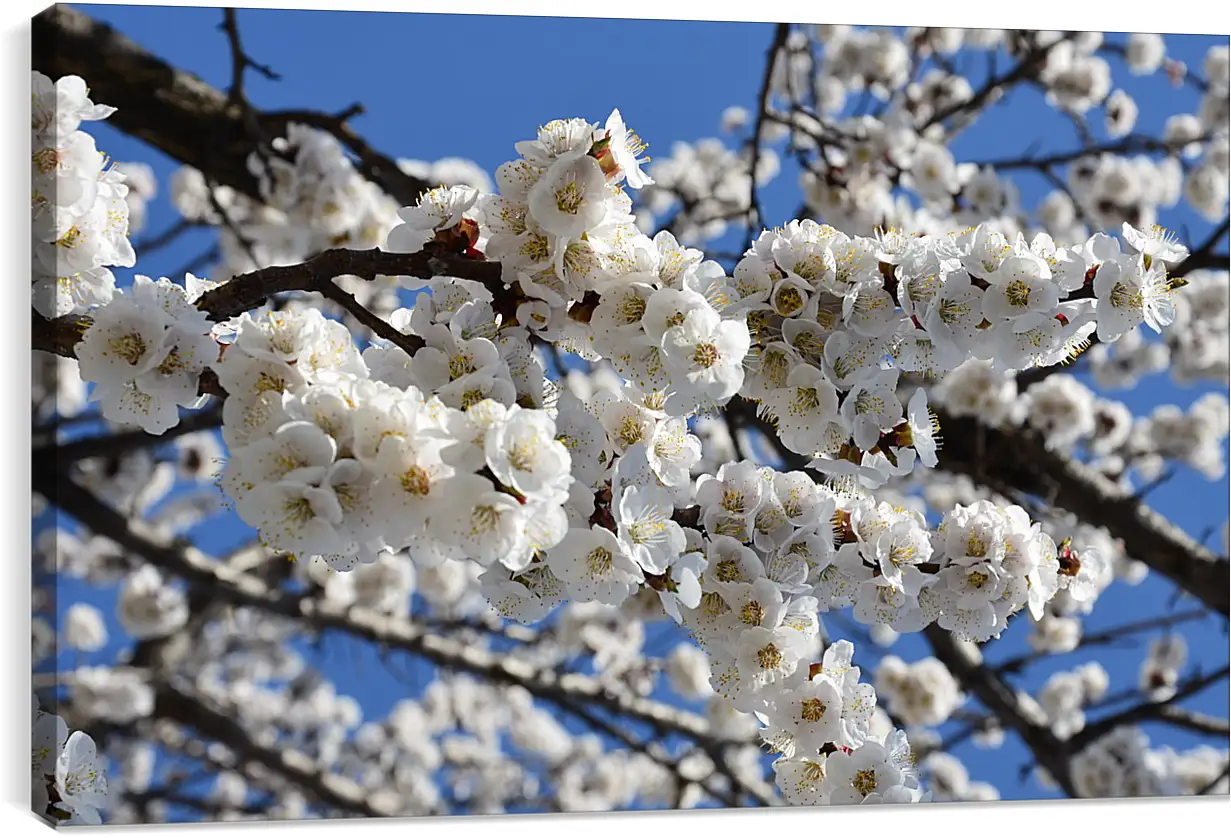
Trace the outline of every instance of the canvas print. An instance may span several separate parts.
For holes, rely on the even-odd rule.
[[[848,25],[59,4],[32,19],[31,111],[33,538],[32,809],[50,825],[125,824],[1228,795],[1228,36],[1212,35]]]

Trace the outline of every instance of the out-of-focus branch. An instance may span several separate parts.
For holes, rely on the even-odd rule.
[[[1215,227],[1203,242],[1194,249],[1186,259],[1169,273],[1174,277],[1182,277],[1193,271],[1203,269],[1216,269],[1227,270],[1229,257],[1227,252],[1216,253],[1217,246],[1225,240],[1231,227],[1231,216],[1227,216]]]
[[[1140,134],[1132,134],[1113,142],[1084,146],[1079,148],[1038,157],[1027,155],[1017,157],[983,161],[975,164],[980,167],[989,166],[1001,171],[1020,169],[1041,169],[1073,162],[1088,156],[1096,156],[1104,154],[1114,154],[1123,155],[1142,152],[1160,152],[1171,153],[1179,150],[1174,146],[1154,137]],[[1199,142],[1209,137],[1193,141]]]
[[[1231,760],[1224,765],[1224,767],[1221,772],[1201,789],[1196,792],[1199,797],[1213,793],[1231,774]]]
[[[1198,733],[1224,737],[1231,733],[1231,724],[1228,719],[1224,719],[1176,706],[1167,705],[1159,709],[1159,719],[1172,725]]]
[[[939,110],[920,128],[921,132],[930,126],[941,123],[957,115],[968,115],[973,118],[988,101],[1006,88],[1033,77],[1043,68],[1052,49],[1070,36],[1066,34],[1061,39],[1047,45],[1036,47],[1028,52],[1011,68],[1000,75],[991,78],[968,99],[956,102],[947,108]]]
[[[1206,608],[1200,608],[1129,623],[1103,631],[1082,636],[1075,651],[1093,646],[1112,645],[1131,635],[1159,628],[1168,628],[1181,623],[1202,619],[1210,614]],[[1035,651],[1010,658],[996,665],[996,671],[1003,674],[1011,674],[1019,672],[1030,664],[1040,660],[1053,658],[1057,653],[1049,651]]]
[[[1046,726],[1033,718],[1015,690],[985,665],[977,646],[957,639],[948,632],[934,624],[925,629],[924,633],[937,659],[944,663],[960,684],[998,718],[1003,726],[1016,732],[1038,762],[1071,798],[1077,796],[1071,776],[1066,743],[1061,740]]]
[[[202,223],[185,219],[181,219],[163,232],[133,243],[133,249],[144,257],[173,243],[186,232],[206,226]]]
[[[1075,753],[1118,727],[1152,720],[1161,720],[1192,730],[1208,733],[1210,725],[1203,715],[1194,713],[1175,706],[1181,701],[1228,677],[1231,668],[1225,666],[1211,673],[1192,678],[1180,685],[1174,695],[1165,702],[1145,701],[1088,724],[1065,744]],[[1225,735],[1225,721],[1221,731],[1214,731]]]
[[[168,719],[225,745],[240,762],[254,762],[280,775],[326,806],[366,817],[388,817],[399,813],[381,805],[352,780],[335,774],[321,772],[311,757],[299,751],[259,745],[228,713],[209,706],[204,700],[181,688],[166,683],[157,686],[153,713],[155,717]]]
[[[33,450],[32,455],[33,468],[64,468],[79,460],[94,457],[117,457],[138,449],[165,444],[178,437],[219,427],[222,423],[221,405],[216,405],[211,408],[188,414],[182,418],[179,424],[161,435],[152,435],[140,430],[128,430],[107,434],[93,435],[60,444],[50,442]]]

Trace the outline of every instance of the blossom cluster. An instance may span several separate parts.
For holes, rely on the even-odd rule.
[[[211,285],[187,273],[184,287],[163,278],[156,281],[138,274],[128,290],[116,290],[110,302],[92,311],[93,320],[76,349],[82,378],[94,384],[90,399],[101,403],[102,413],[107,420],[140,426],[149,433],[162,433],[179,423],[178,406],[199,407],[204,403],[198,392],[200,374],[217,358],[218,348],[209,316],[193,303]]]
[[[1172,289],[1164,265],[1181,260],[1188,252],[1160,229],[1141,232],[1125,224],[1126,254],[1116,240],[1100,233],[1077,247],[1057,247],[1047,235],[1012,241],[983,225],[956,236],[936,238],[886,231],[873,238],[852,237],[809,220],[764,233],[735,268],[731,308],[745,312],[754,338],[751,354],[754,372],[744,390],[776,422],[784,445],[798,453],[822,456],[821,468],[860,475],[877,482],[914,464],[910,441],[931,442],[922,402],[906,425],[894,394],[900,371],[935,376],[954,370],[971,358],[989,363],[992,370],[1018,370],[1061,363],[1081,351],[1092,334],[1108,342],[1143,323],[1158,331],[1173,320]],[[918,457],[931,466],[931,444],[916,448]]]
[[[826,642],[820,614],[851,607],[856,621],[905,634],[932,624],[974,642],[996,637],[1022,609],[1042,620],[1053,602],[1089,604],[1108,580],[1110,557],[1054,538],[1019,507],[982,500],[949,508],[933,529],[921,513],[873,495],[891,479],[937,463],[937,429],[925,388],[899,395],[905,375],[940,376],[968,377],[967,411],[980,411],[984,381],[1004,382],[1006,372],[1059,363],[1080,351],[1092,334],[1108,343],[1144,324],[1158,332],[1176,317],[1167,270],[1188,254],[1166,231],[1122,226],[1123,243],[1100,233],[1075,246],[1058,246],[1048,235],[1008,237],[991,224],[952,234],[854,236],[807,219],[761,233],[728,273],[665,231],[650,238],[639,229],[626,188],[652,187],[639,140],[615,110],[602,128],[581,118],[548,122],[496,172],[497,195],[466,185],[440,186],[399,211],[383,242],[392,253],[441,252],[500,268],[500,282],[444,275],[396,279],[415,306],[388,310],[388,323],[407,340],[357,346],[347,326],[305,305],[247,313],[218,324],[197,303],[209,286],[190,274],[183,285],[142,277],[98,306],[75,352],[106,418],[160,433],[177,424],[179,406],[198,406],[200,377],[209,371],[225,393],[222,432],[229,456],[219,484],[265,548],[349,575],[330,596],[396,614],[412,586],[452,608],[474,587],[502,616],[535,623],[567,600],[561,622],[586,621],[589,637],[624,633],[620,619],[601,616],[618,607],[676,620],[692,632],[708,655],[710,689],[738,712],[756,714],[784,796],[796,804],[925,800],[904,732],[872,730],[877,689],[860,682],[851,644]],[[328,135],[293,126],[272,149],[251,159],[267,208],[186,180],[173,187],[186,217],[219,220],[234,209],[240,225],[229,248],[266,250],[229,263],[249,270],[335,245],[380,245],[383,203]],[[782,446],[815,473],[781,472],[735,456],[701,477],[704,415],[736,399],[754,402]],[[962,700],[951,677],[926,664],[877,672],[882,691],[908,725],[943,722]],[[186,620],[184,597],[152,573],[128,575],[119,604],[136,636],[164,636]],[[75,702],[140,716],[153,698],[122,671],[83,670],[74,684]],[[583,394],[547,377],[544,344],[611,367],[616,382]],[[618,639],[587,642],[601,668],[632,684],[645,682]],[[701,694],[700,666],[680,659],[674,678]],[[996,185],[974,174],[971,203],[980,213]],[[900,83],[893,66],[862,69],[869,85]],[[1043,404],[1056,379],[1027,400]]]
[[[983,802],[1000,800],[999,790],[987,783],[971,781],[967,769],[959,759],[946,752],[932,752],[921,762],[920,769],[936,802],[961,801]]]
[[[1223,476],[1226,467],[1222,450],[1227,433],[1229,407],[1225,394],[1206,392],[1185,411],[1175,404],[1159,404],[1146,416],[1137,417],[1121,402],[1099,398],[1074,376],[1057,372],[1030,387],[1013,402],[1009,416],[1042,433],[1046,446],[1068,452],[1082,446],[1091,454],[1091,466],[1127,486],[1130,469],[1145,480],[1157,479],[1168,462],[1186,464],[1210,481]]]
[[[344,327],[310,310],[241,317],[233,339],[214,368],[231,396],[224,406],[224,435],[232,454],[221,481],[242,519],[256,528],[267,547],[306,557],[320,555],[340,570],[375,561],[380,551],[413,548],[419,562],[462,558],[523,572],[537,553],[558,544],[568,526],[565,508],[573,481],[569,450],[557,438],[556,421],[544,411],[512,404],[516,394],[505,363],[502,378],[491,377],[502,357],[491,340],[461,337],[462,315],[453,321],[454,333],[441,326],[444,351],[428,347],[416,354],[410,369],[384,368],[423,384],[394,384],[373,375]],[[486,396],[472,397],[467,385],[490,389],[503,385],[509,406]],[[443,401],[452,393],[467,407],[464,411]],[[385,360],[377,346],[365,354],[376,363]]]
[[[1059,739],[1067,740],[1085,727],[1086,719],[1083,708],[1103,699],[1109,684],[1108,674],[1098,662],[1092,661],[1071,671],[1059,671],[1050,676],[1039,691],[1037,699],[1045,722]]]
[[[796,678],[786,680],[766,708],[758,714],[767,721],[766,744],[783,755],[774,762],[775,777],[786,801],[794,805],[903,803],[929,801],[930,795],[922,790],[912,754],[904,732],[896,729],[883,738],[872,735],[868,725],[877,698],[871,685],[859,682],[860,669],[852,664],[853,646],[847,641],[839,641],[828,648],[819,666],[805,666]]]
[[[98,810],[108,807],[107,779],[94,742],[89,735],[81,731],[70,732],[63,718],[41,709],[38,699],[35,695],[32,701],[32,741],[31,748],[32,786],[32,810],[56,824],[75,824],[96,825],[102,822]]]
[[[925,658],[909,664],[896,656],[888,656],[882,659],[876,671],[875,682],[878,697],[893,709],[894,715],[908,725],[939,725],[948,720],[964,699],[957,682],[944,664],[935,658]]]
[[[1229,784],[1223,770],[1229,754],[1225,748],[1221,752],[1211,746],[1200,746],[1178,753],[1170,748],[1149,748],[1149,736],[1137,726],[1121,726],[1088,746],[1073,758],[1072,771],[1075,788],[1079,796],[1091,798],[1144,797],[1226,793]]]
[[[134,265],[136,256],[128,238],[128,203],[124,174],[97,149],[92,135],[80,129],[81,122],[107,119],[116,109],[91,101],[85,82],[78,76],[65,76],[54,83],[40,72],[32,73],[31,172],[32,181],[33,277],[32,303],[41,314],[50,317],[81,312],[110,300],[116,284],[109,267]]]

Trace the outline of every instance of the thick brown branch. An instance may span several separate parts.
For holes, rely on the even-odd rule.
[[[93,100],[118,108],[108,122],[188,165],[254,199],[261,200],[258,182],[246,163],[254,148],[250,128],[242,103],[231,101],[227,94],[150,53],[119,32],[67,5],[54,5],[33,19],[32,54],[34,68],[54,79],[67,75],[79,75],[90,85]],[[430,184],[402,172],[391,159],[372,150],[356,138],[338,137],[360,157],[361,171],[401,204],[411,206]],[[255,112],[251,115],[264,131],[274,136],[284,130],[287,119]]]
[[[50,320],[32,308],[32,349],[39,350],[66,357],[75,357],[75,348],[92,323],[92,319],[83,315],[67,315]]]
[[[270,296],[296,290],[320,292],[335,300],[340,289],[332,282],[336,277],[350,275],[373,281],[379,276],[410,276],[421,278],[448,276],[483,282],[496,297],[507,296],[502,283],[500,263],[477,260],[428,250],[413,254],[390,253],[378,250],[331,249],[323,252],[300,264],[265,268],[240,275],[202,295],[196,305],[217,323],[259,306]],[[75,358],[75,349],[91,322],[88,316],[74,314],[50,320],[33,310],[32,348]],[[385,337],[411,352],[420,345],[417,338],[393,333],[392,326],[377,328],[372,315],[363,322]],[[212,388],[201,392],[215,392]]]
[[[203,295],[197,302],[198,308],[209,313],[217,321],[236,316],[262,304],[271,295],[297,290],[318,291],[337,277],[351,274],[372,281],[379,276],[411,276],[419,278],[450,276],[483,282],[497,295],[502,289],[500,263],[481,261],[450,255],[436,255],[430,249],[413,254],[391,253],[379,250],[331,249],[323,252],[300,264],[288,266],[274,266],[240,275]]]

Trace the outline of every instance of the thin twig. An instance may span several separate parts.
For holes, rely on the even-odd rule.
[[[767,54],[765,70],[760,91],[757,116],[751,142],[749,213],[744,249],[751,245],[756,227],[763,224],[764,216],[759,202],[757,182],[757,170],[760,160],[763,129],[772,89],[773,76],[779,53],[786,44],[790,31],[791,25],[787,23],[780,23],[776,26],[773,40]]]
[[[339,304],[357,320],[377,335],[399,347],[411,357],[425,345],[423,339],[415,335],[409,335],[401,332],[361,304],[354,295],[337,285],[332,279],[321,284],[318,290],[327,298]]]

